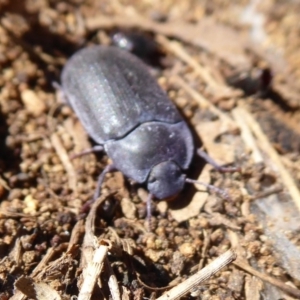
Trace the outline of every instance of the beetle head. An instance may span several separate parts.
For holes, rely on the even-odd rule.
[[[165,199],[175,195],[179,193],[184,187],[186,175],[182,173],[182,171],[175,162],[171,161],[166,161],[161,163],[160,163],[153,167],[150,173],[147,181],[147,185],[148,191],[158,199]]]

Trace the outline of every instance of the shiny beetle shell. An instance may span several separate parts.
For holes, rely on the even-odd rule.
[[[79,51],[72,56],[64,67],[61,78],[63,92],[68,102],[72,107],[88,133],[98,144],[102,145],[116,168],[124,174],[139,183],[147,183],[148,191],[159,199],[167,198],[176,194],[182,190],[185,182],[185,176],[184,171],[188,169],[194,153],[194,147],[192,137],[189,129],[174,105],[149,72],[146,65],[133,55],[115,47],[101,46],[93,46]]]

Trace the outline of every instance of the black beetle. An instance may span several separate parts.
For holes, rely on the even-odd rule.
[[[103,149],[113,161],[113,165],[106,167],[99,177],[96,195],[99,193],[102,182],[106,173],[113,170],[119,170],[128,177],[139,183],[146,183],[151,196],[160,199],[165,199],[177,194],[183,189],[185,182],[195,182],[187,179],[185,173],[189,166],[194,154],[194,146],[191,132],[175,106],[148,71],[147,66],[135,56],[125,51],[115,47],[103,46],[94,46],[80,50],[71,57],[64,67],[61,75],[62,89],[67,101],[72,107],[88,133],[101,146],[96,150]],[[203,184],[210,189],[211,185]]]

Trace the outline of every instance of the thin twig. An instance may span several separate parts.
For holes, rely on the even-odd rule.
[[[214,23],[211,27],[209,18],[204,18],[196,24],[192,24],[182,21],[177,20],[169,22],[161,23],[152,20],[138,14],[131,10],[130,14],[126,12],[122,12],[122,15],[109,16],[109,17],[102,14],[95,15],[85,20],[86,28],[91,31],[101,28],[101,29],[118,27],[121,28],[138,28],[141,30],[149,31],[166,36],[171,36],[186,43],[188,43],[212,53],[232,66],[236,67],[237,66],[250,67],[250,63],[249,59],[245,53],[244,48],[239,46],[245,44],[247,40],[244,36],[238,34],[230,28],[221,24],[219,25]],[[211,31],[213,31],[214,35],[226,35],[226,39],[223,38],[225,43],[222,51],[220,51],[219,42],[217,48],[215,43],[217,37],[212,35]],[[234,54],[232,54],[232,50],[236,50]],[[206,34],[209,29],[210,33]]]
[[[249,112],[246,108],[239,107],[239,112],[241,116],[247,123],[258,140],[258,143],[261,149],[262,149],[266,152],[268,156],[273,162],[281,176],[283,182],[290,195],[298,209],[300,212],[300,193],[298,188],[292,177],[285,167],[279,155],[272,145],[267,137],[262,130],[259,124]]]
[[[188,54],[179,42],[173,41],[171,41],[164,36],[163,35],[159,35],[156,40],[166,49],[174,54],[184,62],[188,64],[188,65],[192,67],[196,74],[198,74],[203,81],[205,83],[209,86],[213,88],[215,88],[219,86],[218,84],[211,75],[206,68]]]
[[[255,140],[247,123],[244,121],[243,116],[241,112],[239,106],[232,111],[232,114],[241,131],[241,136],[245,144],[251,149],[253,161],[256,163],[260,163],[264,161],[261,153]]]
[[[46,253],[43,257],[42,259],[35,268],[32,272],[31,275],[31,276],[34,280],[42,270],[46,268],[47,264],[53,259],[53,257],[57,252],[54,247],[50,247],[52,248],[48,248]]]
[[[228,122],[228,123],[232,124],[232,126],[236,127],[236,126],[233,120],[220,110],[207,99],[204,96],[199,93],[194,89],[187,84],[183,79],[178,76],[175,75],[170,78],[170,81],[175,83],[176,84],[188,93],[192,98],[198,102],[201,108],[208,108],[221,119]]]
[[[50,136],[52,146],[53,146],[65,169],[67,173],[68,176],[69,186],[72,190],[76,192],[77,180],[77,176],[73,166],[71,162],[67,152],[63,146],[60,139],[56,133],[52,133],[51,138]]]
[[[117,280],[116,276],[107,258],[106,257],[104,262],[105,264],[105,269],[107,270],[108,276],[108,285],[110,290],[111,296],[113,300],[121,300],[121,296]]]
[[[277,287],[288,294],[299,299],[300,297],[300,290],[297,289],[290,286],[289,286],[281,281],[274,278],[268,275],[262,273],[258,271],[253,268],[245,261],[241,259],[237,259],[233,264],[245,271]]]
[[[206,280],[236,259],[236,255],[233,250],[229,250],[220,256],[207,266],[186,280],[170,290],[156,300],[174,300],[179,299],[196,287],[202,282]]]
[[[277,194],[283,191],[283,187],[280,185],[275,185],[275,186],[265,191],[258,192],[250,196],[249,195],[249,199],[253,200],[258,199],[265,198],[271,195],[276,194]]]

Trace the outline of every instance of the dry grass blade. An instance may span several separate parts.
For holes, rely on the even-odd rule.
[[[238,110],[239,115],[245,120],[258,140],[258,143],[263,150],[267,153],[269,158],[272,160],[274,165],[278,170],[281,176],[283,182],[290,195],[298,209],[300,212],[300,193],[295,182],[290,174],[285,167],[279,155],[272,145],[267,137],[262,130],[258,123],[253,117],[245,108],[239,107]]]
[[[208,108],[221,119],[227,122],[234,127],[236,127],[236,126],[233,120],[220,110],[207,99],[202,95],[199,93],[194,89],[187,84],[183,79],[178,76],[173,76],[169,81],[173,82],[188,93],[194,100],[198,102],[200,107],[203,108]]]
[[[247,41],[244,36],[238,34],[228,26],[216,22],[212,22],[211,18],[202,18],[202,20],[196,24],[190,24],[187,22],[178,20],[161,23],[156,22],[137,13],[131,10],[130,14],[125,12],[121,15],[111,16],[108,17],[103,14],[95,15],[86,19],[85,25],[88,30],[92,30],[118,27],[121,28],[137,28],[163,35],[175,37],[179,40],[203,49],[213,54],[233,66],[239,66],[248,67],[250,63],[248,58],[245,52],[244,45]],[[222,49],[220,46],[220,40],[222,40]]]
[[[50,138],[51,139],[51,143],[60,159],[68,175],[69,187],[74,191],[76,191],[77,182],[76,177],[76,173],[66,150],[63,146],[60,140],[60,139],[56,133],[53,133]]]
[[[187,53],[179,42],[171,41],[173,42],[170,41],[165,37],[161,35],[157,37],[157,41],[165,48],[169,50],[169,51],[173,53],[183,61],[193,68],[194,70],[208,86],[210,86],[213,88],[217,88],[218,84],[210,74],[207,69],[194,59]]]
[[[162,296],[156,300],[174,300],[179,299],[186,294],[190,292],[193,288],[197,287],[200,283],[206,280],[219,271],[227,265],[236,259],[236,255],[233,250],[229,250],[223,254],[207,266],[193,275],[189,278],[175,287],[173,288]]]
[[[261,273],[250,266],[249,266],[247,262],[240,259],[237,259],[234,263],[236,266],[253,275],[277,287],[288,294],[299,299],[300,297],[300,290],[297,289],[287,285],[284,283],[272,277],[265,274]]]
[[[244,120],[242,115],[240,113],[239,108],[235,108],[232,112],[232,114],[239,127],[241,131],[241,136],[246,145],[251,149],[253,161],[256,163],[260,163],[263,162],[263,158],[261,153],[254,138],[248,125]]]
[[[104,264],[105,262],[105,267],[108,272],[108,284],[112,299],[115,300],[121,300],[121,296],[119,288],[117,279],[110,264],[110,263],[106,257]]]

